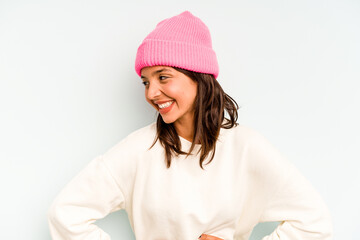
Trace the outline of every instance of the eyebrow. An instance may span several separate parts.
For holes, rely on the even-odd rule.
[[[156,71],[151,74],[152,76],[162,72],[171,72],[171,70],[167,68],[163,68],[161,69],[160,69]],[[142,75],[141,78],[142,79],[146,78],[146,77]]]

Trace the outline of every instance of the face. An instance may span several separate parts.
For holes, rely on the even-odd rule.
[[[177,71],[173,68],[166,66],[152,66],[150,67],[146,67],[141,70],[141,77],[145,86],[145,95],[147,102],[151,105],[161,114],[162,118],[165,123],[184,124],[193,124],[194,104],[197,92],[197,83],[183,73]]]

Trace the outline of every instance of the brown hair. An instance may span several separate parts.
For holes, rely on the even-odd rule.
[[[199,73],[175,67],[172,68],[190,77],[193,81],[197,82],[197,94],[195,102],[194,121],[194,134],[192,143],[188,153],[181,151],[181,142],[173,124],[172,123],[168,124],[163,121],[160,113],[157,118],[157,134],[153,144],[150,148],[152,148],[158,140],[164,148],[167,168],[170,168],[172,154],[177,155],[181,154],[189,156],[193,150],[197,142],[201,142],[201,151],[199,165],[203,169],[202,163],[212,150],[211,158],[207,164],[208,164],[213,160],[216,146],[216,142],[220,132],[220,128],[228,129],[237,125],[238,114],[237,111],[239,108],[235,100],[225,93],[218,82],[212,74]],[[229,118],[225,118],[225,110],[228,114]]]

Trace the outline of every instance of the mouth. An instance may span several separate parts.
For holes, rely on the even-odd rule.
[[[161,113],[159,114],[164,114],[170,111],[173,105],[174,101],[173,100],[163,103],[159,104],[155,104],[158,106],[158,111]]]
[[[175,101],[169,101],[161,104],[157,104],[159,108],[159,109],[163,109],[168,107]]]

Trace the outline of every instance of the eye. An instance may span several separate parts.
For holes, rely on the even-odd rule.
[[[141,83],[145,86],[147,86],[149,84],[148,81],[144,81]]]
[[[169,77],[163,76],[159,76],[160,81],[161,80],[164,80]]]

